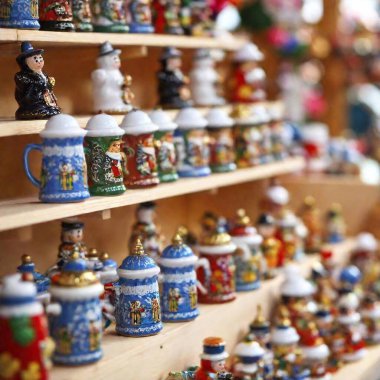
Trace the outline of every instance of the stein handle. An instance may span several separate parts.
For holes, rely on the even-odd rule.
[[[23,158],[24,169],[27,176],[34,186],[39,187],[40,187],[41,183],[41,181],[36,178],[31,172],[29,164],[29,155],[31,151],[36,150],[43,152],[42,151],[42,145],[40,144],[28,144],[25,149],[24,151]]]
[[[201,266],[203,270],[205,275],[205,284],[208,284],[210,280],[211,276],[210,264],[207,258],[200,258],[195,264],[195,268],[197,269]],[[197,287],[202,294],[207,294],[208,292],[207,288],[198,280],[197,281]]]

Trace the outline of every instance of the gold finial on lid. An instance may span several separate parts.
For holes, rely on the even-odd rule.
[[[142,244],[142,242],[140,238],[138,237],[136,240],[134,248],[132,252],[132,255],[145,255],[144,248]]]
[[[103,261],[108,260],[109,258],[109,254],[106,252],[102,252],[100,256],[100,260]]]
[[[26,254],[24,254],[23,256],[22,254],[21,260],[22,264],[27,264],[32,262],[32,259],[30,255]]]
[[[182,237],[179,232],[177,232],[172,239],[172,241],[173,245],[178,246],[179,246],[183,244],[183,240]]]
[[[80,258],[80,253],[77,247],[76,249],[75,247],[74,251],[71,256],[71,260],[76,260]]]
[[[99,256],[98,252],[96,248],[90,248],[86,256],[88,258],[98,258]]]
[[[240,225],[245,226],[249,226],[251,223],[249,216],[246,213],[245,209],[241,208],[239,209],[238,209],[236,213],[237,217],[237,224]]]
[[[257,324],[261,324],[266,321],[264,316],[263,313],[261,304],[258,304],[257,307],[257,314],[254,323]]]
[[[291,322],[289,318],[289,313],[287,309],[283,304],[279,309],[279,324],[282,326],[287,327],[291,326]]]

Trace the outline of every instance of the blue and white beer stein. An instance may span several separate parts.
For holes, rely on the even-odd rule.
[[[40,25],[38,20],[39,18],[39,13],[38,0],[15,0],[11,1],[0,1],[0,28],[7,28],[30,29],[39,29]]]

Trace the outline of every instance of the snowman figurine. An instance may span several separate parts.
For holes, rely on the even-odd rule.
[[[132,106],[130,102],[133,97],[130,96],[130,90],[129,86],[131,81],[127,81],[120,71],[121,62],[120,59],[121,50],[113,48],[109,42],[106,42],[101,45],[97,61],[98,68],[92,72],[93,93],[94,105],[94,112],[98,113],[102,112],[114,114],[124,114],[132,110]]]
[[[206,49],[198,49],[193,59],[193,68],[190,73],[190,80],[192,97],[196,105],[203,106],[216,106],[225,104],[225,100],[220,96],[218,94],[221,81],[220,75],[218,73],[215,69],[215,59],[213,56],[211,51]]]

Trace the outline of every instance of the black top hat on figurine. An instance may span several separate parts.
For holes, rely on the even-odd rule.
[[[62,221],[61,226],[63,231],[67,231],[79,229],[83,229],[84,227],[84,223],[80,221],[67,219],[67,220]]]
[[[119,55],[121,54],[121,50],[119,49],[114,49],[110,42],[107,41],[100,45],[99,54],[98,56],[115,55]]]
[[[259,225],[266,225],[271,226],[275,224],[275,221],[272,215],[264,213],[258,217],[256,224]]]

